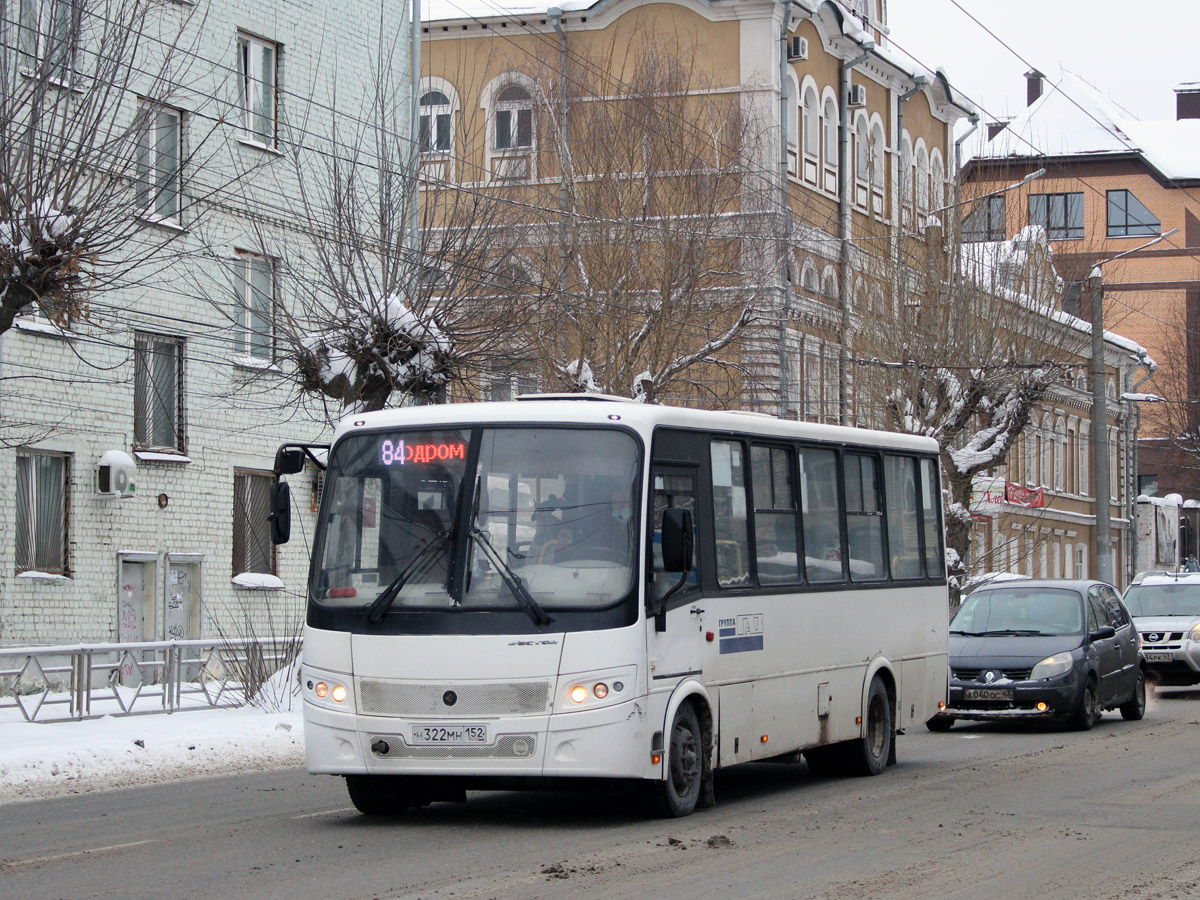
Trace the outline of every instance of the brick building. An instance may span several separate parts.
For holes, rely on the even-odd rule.
[[[384,58],[371,48],[400,46],[390,61],[407,80],[407,27],[399,4],[351,1],[332,16],[323,5],[289,0],[260,4],[215,0],[194,9],[190,4],[153,4],[144,52],[170,45],[171,81],[153,120],[153,150],[129,170],[128,208],[153,235],[173,234],[169,252],[87,297],[84,313],[58,322],[39,314],[22,315],[2,339],[0,471],[16,476],[0,494],[0,646],[213,637],[220,625],[234,630],[294,627],[299,620],[308,562],[305,540],[276,549],[268,540],[267,493],[274,451],[283,440],[318,440],[328,427],[325,411],[300,402],[281,371],[276,350],[276,322],[289,301],[276,276],[282,261],[306,254],[312,236],[294,211],[300,206],[294,155],[332,140],[334,115],[361,116],[364,68]],[[31,1],[0,33],[0,58],[11,73],[24,66],[26,79],[66,20],[51,15],[51,3]],[[292,479],[297,536],[307,531],[313,477]],[[128,94],[112,101],[117,123],[157,87],[135,78]],[[85,59],[92,11],[85,2],[76,51]]]

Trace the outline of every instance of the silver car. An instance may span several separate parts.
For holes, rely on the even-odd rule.
[[[1190,685],[1200,683],[1200,573],[1158,573],[1147,575],[1127,588],[1124,599],[1142,641],[1145,663],[1151,676],[1161,685]]]

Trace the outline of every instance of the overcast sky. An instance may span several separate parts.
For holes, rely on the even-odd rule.
[[[1175,119],[1175,84],[1200,81],[1200,57],[1195,43],[1200,31],[1200,0],[1166,0],[1138,3],[1127,0],[956,0],[910,0],[888,0],[888,16],[894,48],[904,50],[929,69],[944,68],[951,83],[976,104],[985,120],[1018,114],[1025,106],[1025,73],[1032,64],[1055,82],[1063,68],[1077,73],[1142,120]],[[995,38],[965,15],[963,8],[994,33]],[[1018,53],[1020,59],[998,41],[997,37]]]

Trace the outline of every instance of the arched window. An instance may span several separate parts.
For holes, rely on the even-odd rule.
[[[912,151],[911,142],[906,131],[901,140],[901,157],[899,174],[902,203],[906,209],[911,209],[913,201],[914,180],[912,170]]]
[[[867,183],[869,179],[869,163],[870,165],[868,126],[866,116],[860,114],[855,124],[855,178],[861,183]]]
[[[1060,491],[1064,489],[1065,485],[1066,453],[1066,432],[1064,420],[1060,417],[1055,423],[1054,438],[1054,474],[1053,485],[1054,489]]]
[[[811,259],[805,261],[802,273],[802,288],[814,296],[819,292],[818,273],[816,265]]]
[[[870,145],[871,184],[876,190],[883,191],[885,176],[885,144],[882,124],[876,122],[871,130]]]
[[[787,116],[787,135],[789,150],[795,150],[799,148],[800,142],[800,114],[801,94],[799,84],[793,70],[789,67],[787,74],[788,83],[787,87],[789,102],[786,106]]]
[[[494,149],[503,150],[533,147],[533,99],[528,91],[523,86],[514,84],[506,87],[499,91],[495,99],[494,128]]]
[[[803,126],[803,149],[805,154],[816,159],[819,153],[819,124],[818,101],[816,90],[810,86],[804,91],[802,108]]]
[[[839,290],[838,277],[836,272],[832,266],[825,268],[822,278],[822,294],[827,298],[835,301],[839,299]]]
[[[839,164],[839,138],[840,122],[837,104],[834,97],[830,96],[825,98],[823,120],[824,165],[829,169],[836,170]]]
[[[925,148],[919,145],[916,150],[915,161],[915,188],[917,208],[918,212],[924,214],[929,210],[929,165],[928,158]]]
[[[945,168],[939,151],[935,149],[931,154],[931,177],[932,209],[937,210],[943,208],[947,202],[945,194],[946,186]]]
[[[1077,465],[1078,479],[1078,493],[1083,496],[1091,496],[1090,483],[1089,458],[1091,453],[1090,438],[1090,422],[1083,420],[1080,424]]]
[[[1054,437],[1050,419],[1048,415],[1043,419],[1039,429],[1040,441],[1040,479],[1039,483],[1048,487],[1053,483],[1053,451]]]
[[[449,153],[451,146],[452,109],[449,97],[441,91],[431,90],[423,94],[420,99],[419,140],[421,153]]]

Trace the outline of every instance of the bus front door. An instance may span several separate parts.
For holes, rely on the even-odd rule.
[[[655,680],[676,679],[701,673],[704,641],[704,614],[696,567],[684,577],[680,587],[680,574],[666,572],[663,568],[661,548],[663,511],[670,507],[688,509],[696,518],[696,470],[690,467],[674,466],[655,466],[652,477],[653,574],[650,588],[655,608],[663,597],[667,597],[666,630],[659,630],[653,617],[648,618],[651,676]]]

